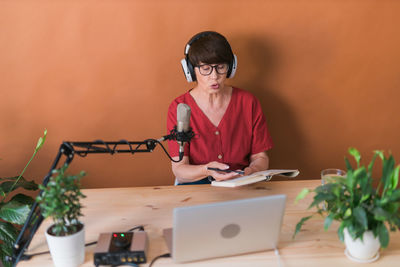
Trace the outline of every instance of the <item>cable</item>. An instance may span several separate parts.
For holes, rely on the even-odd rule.
[[[141,230],[139,231],[144,231],[144,226],[142,225],[138,225],[140,226],[136,226],[128,230],[127,231],[127,232],[131,232],[137,229]]]
[[[152,266],[156,260],[157,260],[164,257],[167,258],[167,257],[171,257],[171,254],[169,253],[165,253],[167,254],[164,254],[157,256],[154,258],[153,259],[150,264],[149,267],[153,267]]]
[[[274,250],[275,251],[275,255],[277,255],[278,259],[278,266],[281,267],[282,267],[280,255],[279,251],[276,247]]]
[[[153,139],[148,139],[157,143],[161,146],[165,153],[171,161],[175,162],[177,162],[175,163],[180,162],[180,160],[176,160],[172,159],[172,158],[169,154],[165,148],[162,143],[157,140]]]

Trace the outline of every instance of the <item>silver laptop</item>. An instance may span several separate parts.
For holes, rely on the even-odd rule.
[[[285,208],[286,196],[284,195],[269,196],[214,203],[192,206],[175,208],[173,212],[173,229],[164,229],[164,238],[175,262],[185,262],[218,257],[233,255],[266,250],[277,248],[280,231]]]

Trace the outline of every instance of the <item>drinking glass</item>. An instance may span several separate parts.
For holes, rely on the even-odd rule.
[[[324,185],[329,182],[332,178],[333,177],[346,177],[346,172],[340,169],[337,169],[331,168],[329,169],[325,169],[321,171],[321,181],[322,185]],[[326,204],[328,203],[323,202],[322,205],[323,210],[326,210]]]
[[[326,184],[332,177],[346,177],[346,172],[340,169],[336,169],[332,168],[330,169],[325,169],[321,171],[321,181],[322,185]]]

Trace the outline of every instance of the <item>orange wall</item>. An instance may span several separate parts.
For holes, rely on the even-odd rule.
[[[303,0],[283,1],[229,0],[186,1],[180,0],[140,0],[64,1],[58,0],[4,1],[0,1],[0,159],[0,176],[16,175],[28,160],[43,129],[48,128],[48,140],[26,173],[26,177],[40,181],[47,172],[62,140],[79,141],[157,138],[165,134],[167,109],[171,100],[193,86],[186,83],[179,64],[186,41],[195,33],[205,30],[217,30],[227,37],[238,57],[239,68],[236,76],[230,83],[254,93],[261,101],[275,144],[274,149],[270,152],[272,168],[300,168],[302,178],[318,178],[321,169],[331,167],[344,167],[343,158],[348,146],[356,146],[369,159],[373,149],[390,149],[399,159],[400,153],[399,131],[400,127],[398,101],[400,94],[400,33],[400,1],[378,0],[343,0],[331,1]],[[132,155],[92,155],[84,159],[76,158],[71,166],[72,171],[86,170],[88,175],[83,182],[86,187],[110,187],[173,184],[173,178],[168,160],[158,147],[154,153]]]

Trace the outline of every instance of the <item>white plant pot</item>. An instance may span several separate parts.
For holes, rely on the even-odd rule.
[[[359,262],[370,262],[374,261],[379,258],[379,254],[380,244],[378,237],[374,237],[373,232],[371,231],[366,231],[363,236],[363,241],[359,238],[353,240],[346,227],[344,230],[344,240],[346,247],[346,255],[352,260]]]
[[[84,226],[80,231],[71,235],[65,236],[59,236],[49,235],[48,230],[52,227],[50,226],[45,233],[49,249],[53,260],[54,266],[59,267],[77,267],[84,262],[85,252],[84,241],[85,243],[85,230]]]

